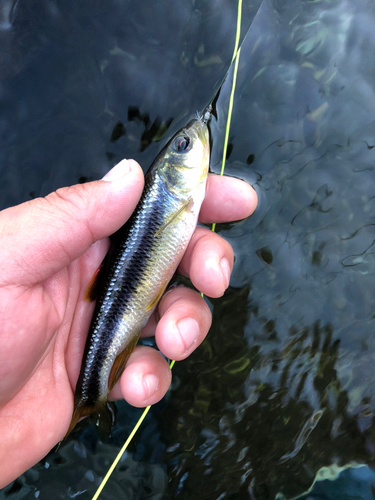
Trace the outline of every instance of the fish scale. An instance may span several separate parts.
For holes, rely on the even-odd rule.
[[[96,421],[105,427],[110,427],[112,419],[108,412],[107,395],[119,378],[131,353],[136,345],[142,328],[150,317],[181,260],[197,224],[199,212],[205,193],[209,161],[209,136],[206,122],[209,116],[207,112],[203,116],[193,120],[173,137],[153,162],[145,179],[145,187],[140,200],[131,218],[114,236],[114,242],[103,263],[96,281],[96,289],[90,290],[89,296],[97,300],[87,339],[79,377],[74,397],[74,411],[68,433],[72,430],[80,418],[94,414]]]

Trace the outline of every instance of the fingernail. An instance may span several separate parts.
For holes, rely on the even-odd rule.
[[[145,399],[147,399],[157,390],[159,383],[158,379],[155,375],[151,374],[148,374],[143,377],[142,383],[143,381],[143,386],[145,393]]]
[[[225,288],[228,288],[230,280],[230,276],[231,272],[230,266],[228,261],[226,258],[222,258],[220,262],[220,266],[221,268],[225,286]]]
[[[102,180],[107,181],[112,181],[117,180],[129,173],[130,169],[129,166],[129,162],[125,159],[119,163],[112,168],[102,179]]]
[[[199,334],[199,326],[196,320],[192,318],[184,318],[177,322],[176,326],[183,340],[185,348],[187,352],[193,344],[197,341]]]

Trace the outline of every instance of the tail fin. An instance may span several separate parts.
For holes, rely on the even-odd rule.
[[[106,400],[99,401],[93,404],[88,404],[81,400],[77,404],[76,401],[71,422],[68,430],[64,438],[65,440],[73,430],[78,422],[85,417],[89,417],[101,431],[101,436],[109,437],[111,433],[111,429],[114,422],[115,413],[113,405]]]

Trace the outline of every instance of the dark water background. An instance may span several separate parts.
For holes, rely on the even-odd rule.
[[[223,298],[212,301],[214,325],[205,343],[187,360],[175,365],[172,388],[166,398],[153,408],[102,494],[101,499],[236,499],[370,500],[375,498],[375,424],[374,250],[375,184],[375,5],[372,1],[332,0],[251,0],[244,2],[242,33],[248,32],[242,48],[233,113],[226,173],[249,180],[256,188],[260,201],[256,213],[249,220],[217,227],[235,248],[236,260],[230,289]],[[58,187],[99,178],[122,157],[136,158],[146,169],[166,140],[213,97],[229,66],[234,44],[237,4],[229,1],[130,2],[2,0],[0,26],[0,208],[48,193]],[[93,429],[87,428],[0,493],[0,499],[90,498],[141,413],[124,403],[118,405],[118,423],[109,443],[100,443]],[[217,101],[217,118],[210,123],[213,143],[211,170],[219,172],[231,80],[230,72]]]

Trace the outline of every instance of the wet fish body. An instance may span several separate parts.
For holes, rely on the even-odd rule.
[[[72,430],[80,418],[95,413],[103,425],[108,426],[110,421],[107,406],[107,394],[119,379],[127,361],[137,342],[142,328],[147,322],[182,258],[196,226],[199,212],[205,193],[209,161],[209,138],[206,120],[198,117],[176,134],[156,158],[145,177],[145,186],[141,199],[129,221],[115,234],[115,240],[103,263],[98,279],[98,295],[95,309],[89,332],[74,398],[74,412],[68,433]]]

